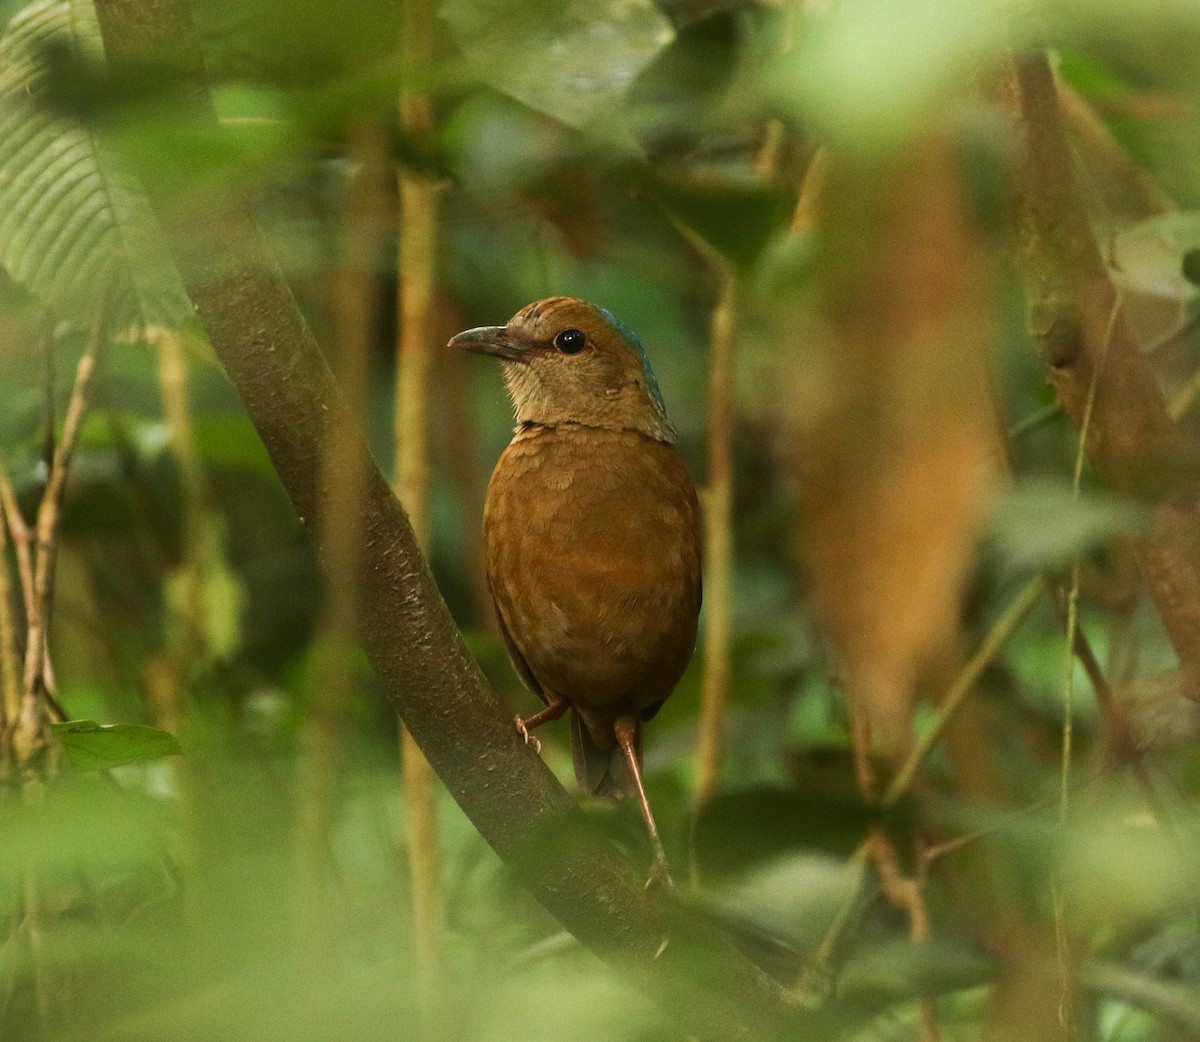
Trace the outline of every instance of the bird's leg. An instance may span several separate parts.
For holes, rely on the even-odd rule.
[[[535,729],[545,723],[556,720],[563,716],[569,707],[569,703],[564,699],[553,696],[547,706],[532,716],[523,718],[519,715],[514,718],[514,725],[516,730],[522,737],[527,745],[532,744],[536,752],[540,753],[540,741],[530,733]]]
[[[642,813],[646,823],[654,853],[654,860],[647,883],[647,888],[657,884],[662,884],[669,888],[673,887],[673,881],[655,820],[652,813],[644,787],[641,770],[636,748],[637,722],[632,718],[624,717],[617,720],[615,727],[616,738],[623,751],[631,771],[637,791]]]

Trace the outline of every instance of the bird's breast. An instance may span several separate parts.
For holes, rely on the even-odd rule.
[[[699,513],[694,488],[675,447],[634,432],[565,427],[520,432],[502,455],[489,486],[484,518],[489,580],[500,616],[517,650],[542,687],[584,708],[589,703],[616,711],[640,711],[663,700],[674,686],[693,652],[700,599]]]

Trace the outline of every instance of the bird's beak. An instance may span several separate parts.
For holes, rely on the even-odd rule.
[[[448,346],[454,348],[460,348],[510,361],[524,361],[525,352],[521,345],[511,339],[505,326],[487,326],[474,328],[457,334],[449,341]]]

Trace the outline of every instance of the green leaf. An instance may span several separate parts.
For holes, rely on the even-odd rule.
[[[1021,483],[1001,497],[992,517],[991,535],[1007,565],[1014,570],[1030,570],[1056,565],[1079,553],[1091,550],[1118,536],[1132,534],[1144,527],[1147,521],[1145,511],[1135,503],[1085,491],[1076,499],[1068,484],[1044,479],[1033,479]]]
[[[647,178],[647,186],[670,216],[701,238],[742,272],[751,269],[774,239],[787,227],[795,201],[790,191],[750,178],[724,177],[690,178],[654,173]]]
[[[163,247],[150,206],[140,187],[88,128],[55,112],[47,103],[50,54],[65,52],[94,67],[104,60],[95,12],[89,0],[34,0],[13,17],[0,37],[0,263],[12,278],[47,303],[60,318],[86,320],[102,298],[111,299],[110,321],[116,326],[134,323],[176,325],[190,312],[190,304]]]
[[[909,135],[928,131],[928,111],[957,97],[979,70],[1000,60],[1014,39],[1014,22],[1010,3],[980,3],[975,0],[915,0],[905,3],[879,3],[874,0],[847,0],[814,25],[800,44],[778,62],[770,80],[779,102],[817,123],[844,146],[869,151],[884,151],[906,140]]]
[[[175,737],[166,731],[139,724],[102,725],[93,720],[77,720],[54,724],[53,728],[64,748],[70,763],[75,769],[87,771],[102,770],[139,762],[146,762],[172,755],[182,755],[183,751]]]
[[[652,0],[565,0],[561,2],[508,3],[501,0],[447,0],[441,10],[476,75],[488,84],[528,106],[576,128],[595,123],[618,104],[638,74],[674,38],[671,23]]]

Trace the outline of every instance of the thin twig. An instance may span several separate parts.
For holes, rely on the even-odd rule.
[[[1042,580],[1036,577],[1027,583],[992,626],[982,642],[951,684],[946,694],[937,707],[932,724],[920,737],[899,771],[892,780],[882,801],[885,807],[894,805],[906,795],[923,761],[936,744],[951,719],[986,667],[995,657],[1005,642],[1037,601],[1042,589]]]
[[[1145,218],[1177,211],[1177,204],[1145,172],[1130,156],[1089,103],[1077,90],[1060,77],[1055,77],[1059,99],[1065,121],[1086,151],[1132,198],[1140,218]]]
[[[29,763],[48,743],[45,725],[48,626],[53,601],[57,540],[67,480],[88,407],[88,389],[104,344],[109,306],[106,298],[97,308],[84,350],[78,364],[61,434],[56,444],[48,478],[37,513],[33,559],[32,596],[29,603],[22,706],[12,737],[12,747],[20,764]]]
[[[0,504],[12,538],[18,569],[18,577],[21,587],[26,620],[33,614],[34,584],[33,553],[33,534],[21,511],[3,456],[0,456]]]
[[[1068,813],[1069,777],[1073,739],[1074,709],[1074,685],[1081,558],[1077,553],[1072,563],[1071,582],[1067,596],[1067,609],[1063,698],[1064,717],[1063,722],[1060,779],[1060,821],[1065,822]],[[1072,477],[1072,503],[1078,504],[1086,454],[1085,449],[1094,413],[1097,390],[1108,356],[1114,326],[1123,304],[1119,293],[1114,300],[1104,341],[1098,361],[1093,371],[1080,426]]]
[[[437,185],[401,167],[398,172],[400,223],[398,247],[398,335],[396,349],[395,417],[395,488],[410,521],[418,544],[427,556],[430,548],[428,433],[428,403],[431,398],[438,240]],[[443,875],[437,801],[440,786],[421,749],[401,721],[400,725],[410,891],[420,990],[421,1033],[426,1042],[438,1032],[437,996],[444,959],[444,914]],[[414,0],[401,3],[403,49],[406,69],[424,72],[431,64],[433,25],[427,4]],[[427,136],[433,131],[432,106],[428,94],[405,83],[399,106],[402,123],[408,133]]]
[[[812,992],[817,979],[825,975],[828,965],[850,924],[855,908],[860,902],[863,890],[868,877],[867,869],[871,855],[871,839],[864,839],[855,850],[845,868],[852,874],[846,894],[813,954],[796,989],[801,993]]]
[[[26,654],[25,687],[27,696],[42,688],[45,639],[52,600],[57,552],[56,544],[67,479],[88,406],[87,393],[104,337],[107,306],[101,306],[97,310],[85,349],[78,363],[61,435],[56,446],[48,479],[37,514],[33,568],[33,588]]]
[[[8,535],[9,527],[5,520],[4,511],[0,508],[0,733],[6,733],[18,717],[21,703],[22,679],[12,601],[12,574],[9,567],[8,546]],[[6,748],[0,750],[1,761]]]
[[[721,770],[725,741],[725,724],[731,642],[731,612],[733,573],[733,399],[734,345],[737,299],[737,275],[724,264],[720,264],[721,290],[712,316],[711,337],[709,425],[709,471],[705,497],[705,594],[707,617],[704,647],[704,668],[698,738],[696,798],[701,804],[714,792]]]

